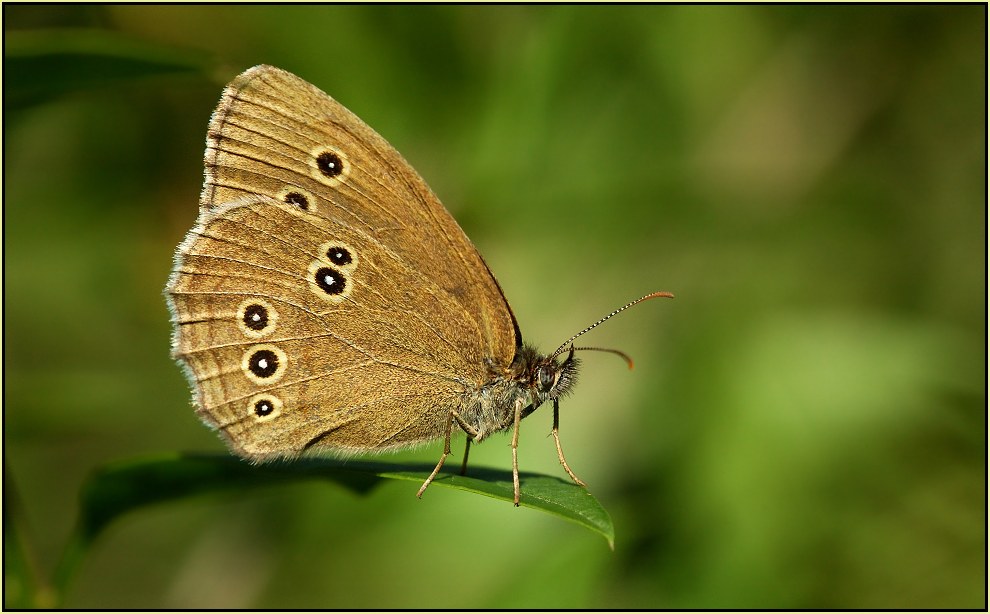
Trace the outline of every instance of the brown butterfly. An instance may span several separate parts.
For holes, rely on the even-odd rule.
[[[670,294],[656,291],[615,311],[545,355],[524,344],[516,320],[493,274],[463,231],[411,166],[385,140],[335,100],[302,79],[272,66],[255,66],[228,84],[209,124],[199,219],[178,249],[166,293],[174,324],[173,354],[186,369],[200,418],[221,432],[234,453],[253,460],[295,456],[310,449],[325,449],[343,455],[396,449],[444,438],[444,454],[417,494],[421,496],[448,457],[454,426],[468,434],[463,469],[471,443],[511,428],[515,504],[520,498],[517,452],[520,421],[545,402],[553,402],[553,434],[561,464],[575,482],[584,485],[567,466],[558,438],[558,399],[574,386],[578,365],[574,352],[574,339],[632,304]]]

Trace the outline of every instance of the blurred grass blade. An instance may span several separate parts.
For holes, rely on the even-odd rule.
[[[74,91],[107,86],[138,78],[170,74],[207,73],[210,65],[206,55],[175,48],[136,41],[110,32],[66,29],[52,30],[9,31],[4,33],[4,111],[16,110],[49,101]]]
[[[434,466],[425,464],[398,464],[318,458],[299,459],[291,462],[276,462],[254,465],[229,455],[188,455],[172,454],[111,464],[98,471],[86,481],[80,495],[80,515],[72,540],[68,545],[55,577],[55,586],[63,594],[69,579],[94,538],[118,517],[144,506],[206,493],[283,484],[292,479],[321,479],[330,481],[358,493],[366,493],[388,478],[422,483]],[[614,530],[609,515],[596,499],[583,488],[559,478],[536,474],[521,474],[521,504],[577,523],[603,536],[613,548]],[[509,472],[489,469],[470,469],[471,476],[440,474],[430,488],[454,488],[512,502],[513,490]],[[410,506],[417,503],[410,489]]]
[[[3,603],[4,609],[49,609],[54,606],[54,596],[48,581],[39,564],[35,545],[25,513],[22,500],[9,465],[4,457],[3,478],[3,542],[4,580]]]

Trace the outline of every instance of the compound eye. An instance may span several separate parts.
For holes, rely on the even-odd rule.
[[[545,391],[549,391],[555,383],[556,378],[553,370],[546,366],[544,366],[539,368],[538,373],[539,387]]]

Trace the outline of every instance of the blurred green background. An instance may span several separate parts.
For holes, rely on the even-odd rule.
[[[652,290],[673,290],[677,300],[645,303],[588,335],[586,343],[624,349],[637,360],[633,372],[608,355],[587,355],[577,392],[562,404],[561,435],[571,465],[614,516],[617,537],[614,553],[596,535],[551,516],[439,487],[416,500],[411,482],[392,482],[363,498],[320,482],[212,495],[149,508],[112,525],[90,551],[62,603],[75,608],[986,608],[986,6],[638,6],[634,7],[414,6],[4,6],[4,432],[6,488],[16,487],[37,568],[51,571],[74,524],[78,488],[96,466],[152,452],[223,450],[221,442],[192,414],[186,382],[169,357],[169,318],[161,295],[175,247],[195,220],[207,121],[227,80],[252,64],[269,63],[290,70],[332,94],[388,139],[423,175],[479,247],[504,288],[527,339],[547,350],[618,305]],[[551,412],[542,409],[524,422],[520,452],[523,469],[563,476],[548,434]],[[474,466],[511,467],[507,436],[473,449]],[[394,459],[434,462],[440,443]],[[13,604],[30,588],[8,576],[4,595]]]

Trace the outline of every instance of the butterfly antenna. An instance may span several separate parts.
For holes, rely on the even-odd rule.
[[[629,355],[619,350],[609,348],[591,347],[583,347],[571,347],[575,351],[595,351],[611,353],[621,357],[627,364],[631,371],[633,368],[633,361]]]
[[[653,292],[629,303],[615,310],[574,335],[558,347],[556,351],[551,354],[551,358],[556,356],[563,352],[575,339],[595,328],[614,316],[631,307],[647,300],[661,297],[670,298],[674,298],[673,294],[669,292]],[[616,353],[624,357],[631,366],[632,362],[627,355],[615,350],[607,350],[595,348],[580,348]]]

